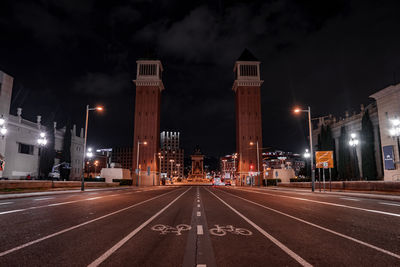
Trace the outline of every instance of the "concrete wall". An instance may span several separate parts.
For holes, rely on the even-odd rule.
[[[126,169],[118,168],[102,168],[100,176],[105,179],[106,182],[112,182],[113,179],[131,179],[131,174],[130,170]]]
[[[2,180],[0,183],[0,189],[27,189],[50,188],[69,188],[74,187],[78,188],[81,186],[81,182],[77,181],[53,181],[55,182],[49,181],[28,181],[18,180],[6,181]],[[108,187],[119,186],[119,183],[92,182],[85,182],[85,187]]]

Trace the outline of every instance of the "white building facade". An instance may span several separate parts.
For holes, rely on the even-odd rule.
[[[400,84],[396,84],[387,87],[370,96],[372,98],[376,100],[378,111],[381,144],[382,146],[382,158],[384,169],[384,181],[400,181],[400,159],[398,135],[400,133],[397,129],[397,135],[391,131],[397,126],[393,123],[400,120]],[[399,124],[396,128],[400,128]]]
[[[52,129],[48,129],[41,124],[41,116],[37,116],[36,123],[22,118],[22,108],[18,108],[17,112],[17,116],[10,114],[10,109],[13,81],[12,77],[0,71],[0,114],[5,120],[5,125],[7,132],[4,136],[0,137],[0,156],[4,162],[2,171],[0,171],[0,177],[11,179],[24,179],[29,175],[32,177],[37,177],[39,168],[39,148],[37,140],[42,132],[47,133],[54,130],[55,140],[55,148],[56,152],[61,152],[64,140],[65,128],[57,130],[55,121]],[[80,179],[82,172],[83,148],[83,130],[81,130],[79,137],[76,133],[76,125],[71,131],[71,165],[70,180],[76,180]],[[55,158],[55,164],[59,163],[59,159]]]

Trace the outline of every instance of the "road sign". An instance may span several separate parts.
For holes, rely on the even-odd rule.
[[[333,151],[316,151],[316,168],[332,168],[334,167],[333,158]],[[325,162],[326,164],[324,164]],[[327,164],[327,166],[325,165]]]

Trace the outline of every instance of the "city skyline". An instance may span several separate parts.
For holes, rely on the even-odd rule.
[[[361,103],[367,104],[371,102],[368,96],[397,81],[400,68],[397,48],[400,42],[393,34],[398,26],[396,15],[398,4],[394,1],[383,4],[359,1],[330,3],[325,6],[317,2],[302,4],[295,1],[261,2],[227,1],[197,3],[160,2],[158,7],[149,2],[133,2],[103,3],[99,1],[86,1],[79,4],[75,3],[46,1],[37,2],[19,1],[5,1],[1,13],[0,27],[3,33],[2,49],[0,53],[0,69],[14,77],[14,92],[10,113],[15,114],[18,107],[22,107],[27,119],[34,120],[37,115],[42,115],[44,122],[56,120],[61,127],[69,115],[80,129],[84,123],[84,109],[86,104],[101,104],[105,106],[104,114],[91,114],[87,144],[93,147],[110,147],[133,144],[134,101],[135,87],[132,81],[136,74],[136,60],[155,51],[165,66],[164,81],[166,89],[163,94],[160,131],[167,129],[184,133],[181,146],[188,152],[199,143],[205,154],[216,157],[235,151],[235,124],[234,91],[232,93],[233,65],[246,46],[262,63],[261,78],[265,81],[261,89],[264,146],[275,146],[285,150],[301,153],[307,145],[306,118],[293,116],[291,110],[294,105],[312,106],[313,117],[330,114],[344,117],[344,112],[358,110]],[[329,98],[322,98],[333,91]]]

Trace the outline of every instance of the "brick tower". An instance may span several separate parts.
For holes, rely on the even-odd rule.
[[[262,182],[262,122],[261,115],[260,88],[263,82],[260,78],[260,63],[249,50],[245,49],[234,65],[235,80],[233,86],[235,92],[236,104],[236,151],[238,154],[238,179],[237,184],[248,185],[252,183],[259,186]],[[257,145],[259,154],[257,159]],[[259,169],[260,175],[256,176]],[[259,165],[257,169],[257,161],[259,161]]]
[[[132,171],[135,172],[138,165],[140,170],[140,175],[133,174],[133,180],[134,184],[147,185],[159,185],[159,179],[157,175],[158,163],[158,154],[160,145],[160,111],[161,91],[165,89],[162,80],[162,72],[163,70],[161,62],[158,60],[143,59],[137,61],[137,75],[134,81],[136,88],[135,114],[134,129],[134,136],[133,159]],[[137,162],[137,157],[140,160]]]

